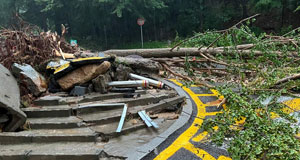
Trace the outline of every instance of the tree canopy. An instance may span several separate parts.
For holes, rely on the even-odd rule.
[[[137,18],[142,17],[146,19],[144,27],[145,40],[148,41],[174,39],[177,34],[181,37],[186,37],[192,35],[196,32],[204,31],[214,29],[222,29],[231,25],[241,19],[256,13],[263,14],[253,27],[257,27],[257,31],[261,30],[269,32],[280,32],[288,28],[296,27],[300,24],[299,17],[300,16],[299,9],[300,2],[297,0],[216,0],[212,1],[198,0],[191,0],[187,1],[181,0],[88,0],[68,0],[70,1],[58,0],[0,0],[0,16],[1,20],[0,25],[4,26],[8,24],[11,17],[17,13],[25,20],[39,26],[45,30],[59,31],[61,24],[65,24],[69,28],[69,32],[68,36],[74,38],[85,41],[92,41],[96,42],[105,48],[113,48],[125,43],[139,41],[140,33],[139,27],[136,23]]]

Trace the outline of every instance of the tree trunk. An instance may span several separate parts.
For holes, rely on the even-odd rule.
[[[212,48],[206,49],[208,48],[203,48],[199,50],[198,48],[188,48],[174,49],[172,52],[170,48],[150,49],[140,49],[120,50],[108,50],[104,52],[105,54],[110,55],[114,55],[123,57],[131,55],[138,55],[145,58],[168,58],[172,57],[193,56],[200,56],[200,53],[207,53],[213,55],[215,55],[219,53],[223,53],[225,48],[230,50],[232,48],[228,47],[219,47],[217,48]],[[247,44],[249,45],[241,45],[236,47],[240,50],[238,50],[242,57],[243,56],[248,56],[252,54],[252,53],[257,56],[264,54],[260,51],[242,50],[242,48],[251,48],[252,44]],[[273,52],[276,54],[282,54],[279,52]],[[250,47],[245,47],[248,46]]]

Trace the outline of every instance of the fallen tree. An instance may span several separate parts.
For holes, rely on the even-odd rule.
[[[104,51],[105,54],[110,55],[114,55],[123,57],[131,55],[138,55],[144,58],[169,58],[176,57],[195,56],[199,56],[200,54],[201,53],[215,55],[220,54],[224,54],[233,55],[237,52],[242,56],[247,57],[251,55],[258,56],[265,54],[261,51],[249,50],[248,46],[253,48],[254,44],[246,44],[244,45],[237,46],[238,50],[234,49],[231,47],[227,47],[207,48],[179,48],[175,50],[171,51],[171,48],[146,49],[139,49],[119,50],[110,50]],[[277,51],[273,51],[269,53],[280,55],[284,53]],[[290,56],[298,57],[296,56],[298,56],[295,52],[291,52]],[[247,50],[243,50],[243,48],[247,48]]]
[[[11,70],[12,63],[18,63],[20,64],[25,63],[34,66],[34,67],[52,58],[56,57],[71,58],[76,58],[73,54],[79,49],[73,46],[66,42],[64,37],[67,31],[64,25],[62,25],[62,32],[60,36],[55,32],[46,32],[42,31],[36,26],[30,24],[17,17],[20,22],[18,23],[22,23],[22,27],[15,29],[0,29],[0,63]]]
[[[200,33],[195,36],[177,44],[172,48],[161,49],[143,50],[108,51],[107,53],[114,53],[120,56],[135,54],[145,57],[153,57],[152,60],[159,62],[164,69],[164,75],[170,76],[167,78],[178,78],[188,86],[192,84],[205,86],[211,88],[208,84],[213,83],[214,85],[221,84],[217,87],[212,87],[222,95],[218,101],[222,102],[217,106],[225,108],[218,114],[215,119],[203,119],[202,129],[208,132],[209,142],[221,146],[228,146],[228,151],[232,159],[299,159],[299,124],[299,117],[292,114],[300,111],[295,101],[282,102],[281,98],[285,97],[294,98],[299,97],[300,89],[300,50],[299,46],[300,40],[299,28],[281,36],[267,35],[266,33],[256,34],[246,25],[239,25],[220,31]],[[275,120],[274,114],[278,118]],[[226,101],[226,105],[222,106]],[[203,117],[196,117],[200,119]]]

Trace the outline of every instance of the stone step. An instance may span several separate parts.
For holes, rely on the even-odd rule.
[[[28,118],[34,118],[51,117],[68,117],[72,115],[72,111],[71,107],[67,106],[59,106],[55,107],[45,107],[39,108],[41,107],[35,107],[23,108],[22,111],[26,114]]]
[[[34,101],[34,105],[39,106],[53,106],[70,104],[77,103],[84,103],[88,102],[101,101],[110,99],[123,98],[126,93],[110,93],[106,94],[95,93],[91,94],[88,94],[83,96],[75,97],[68,97],[52,96],[48,96],[42,97]],[[138,90],[134,93],[140,94],[142,95],[147,93],[147,91],[143,90]]]
[[[80,97],[71,97],[66,99],[65,101],[67,104],[80,103],[85,103],[89,102],[102,101],[112,99],[114,100],[119,98],[123,98],[126,94],[127,93],[114,93],[102,94],[96,93],[98,94],[93,94],[87,95]],[[142,95],[147,93],[147,91],[143,90],[138,90],[134,93],[139,94],[141,94]]]
[[[102,139],[111,138],[126,134],[127,133],[133,132],[140,129],[147,127],[144,123],[144,122],[139,119],[134,119],[125,121],[121,131],[122,132],[118,133],[116,131],[119,123],[118,121],[109,123],[110,124],[95,125],[90,127],[91,129],[100,134]],[[134,124],[133,122],[134,120]]]
[[[13,144],[32,143],[36,143],[57,142],[95,142],[97,135],[94,131],[89,128],[78,128],[74,129],[49,129],[31,130],[9,133],[0,133],[0,144]]]
[[[87,123],[101,125],[108,124],[113,122],[117,122],[119,121],[123,111],[123,108],[116,108],[118,109],[105,111],[106,110],[100,110],[100,112],[94,112],[86,114],[81,114],[79,113],[80,118],[81,118]],[[129,107],[127,113],[129,113],[131,117],[135,118],[138,117],[138,112],[144,110],[148,112],[158,112],[167,108],[181,103],[184,101],[184,97],[182,97],[178,96],[178,97],[169,98],[163,100],[158,103],[142,106],[135,106]]]
[[[91,103],[82,103],[78,105],[80,106],[86,106],[96,104],[106,104],[123,103],[127,104],[128,107],[141,106],[160,102],[162,100],[174,97],[176,95],[173,93],[162,93],[155,95],[151,95],[147,94],[137,98],[121,98],[113,100],[98,101]],[[111,110],[119,110],[123,108],[123,106],[104,106],[100,107],[94,106],[95,107],[82,108],[84,109],[77,108],[77,114],[79,115],[91,113],[102,112],[106,111],[111,112]]]
[[[34,143],[28,144],[6,145],[0,145],[0,160],[37,160],[99,160],[99,157],[104,153],[101,147],[96,146],[94,143],[81,143],[75,142],[63,143],[60,142],[56,143]]]
[[[74,116],[69,116],[71,117],[65,117],[39,118],[28,118],[27,121],[29,122],[29,126],[27,126],[31,129],[61,129],[74,128],[78,128],[84,126],[85,126],[84,122],[80,119]]]

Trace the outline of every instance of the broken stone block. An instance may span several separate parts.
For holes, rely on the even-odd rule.
[[[92,81],[94,88],[95,91],[104,94],[108,92],[108,89],[107,84],[112,81],[111,77],[109,73],[105,73],[107,74],[100,75],[96,78],[93,80]]]
[[[87,88],[85,87],[77,86],[76,85],[70,93],[71,96],[82,96],[86,94],[87,90]]]
[[[31,93],[35,96],[39,96],[43,93],[47,91],[48,86],[47,85],[46,79],[31,66],[26,64],[22,65],[15,63],[14,63],[12,67],[12,71],[15,77],[17,77],[18,80],[21,85],[28,89],[30,93]]]
[[[115,80],[118,81],[127,81],[129,78],[129,74],[134,72],[133,71],[131,68],[121,64],[119,64],[116,70],[115,76]]]
[[[20,91],[17,82],[9,70],[4,67],[4,66],[0,64],[0,91],[1,89],[0,96],[0,112],[2,113],[6,113],[6,115],[10,115],[9,117],[9,121],[6,122],[4,126],[3,131],[10,131],[8,132],[14,131],[20,127],[24,124],[26,120],[26,116],[24,112],[20,110]]]
[[[105,61],[100,65],[96,64],[86,65],[77,69],[66,75],[58,80],[57,81],[63,90],[68,90],[72,88],[72,87],[76,85],[80,85],[85,83],[95,78],[101,74],[103,74],[107,72],[107,71],[111,66],[110,62]]]
[[[140,74],[158,74],[159,72],[160,67],[159,63],[154,61],[150,59],[141,58],[137,58],[121,57],[117,57],[115,61],[121,64],[125,64],[135,71],[135,73]]]

